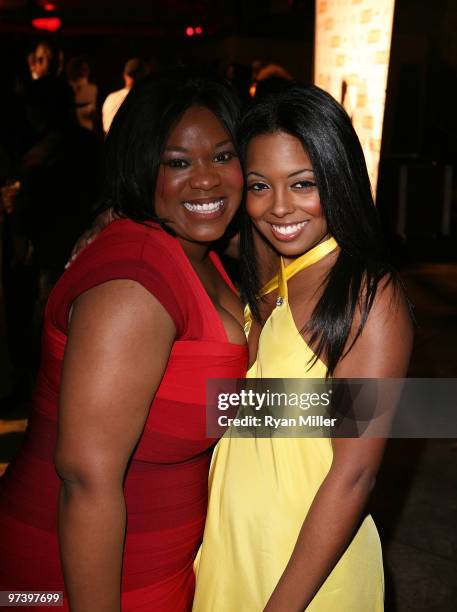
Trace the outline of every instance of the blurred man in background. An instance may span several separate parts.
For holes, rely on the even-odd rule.
[[[66,69],[67,79],[74,92],[76,112],[80,125],[90,130],[94,130],[96,116],[98,89],[97,85],[89,81],[89,75],[90,73],[89,64],[86,58],[82,56],[78,56],[69,60]]]
[[[102,108],[102,114],[103,128],[105,135],[108,133],[110,126],[115,115],[130,90],[138,79],[140,79],[147,75],[148,71],[147,66],[141,58],[132,58],[126,62],[123,73],[124,84],[124,88],[111,93],[106,98]]]

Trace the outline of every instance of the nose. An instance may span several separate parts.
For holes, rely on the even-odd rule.
[[[282,218],[294,211],[294,208],[291,196],[285,189],[276,189],[273,194],[273,198],[271,210],[271,213],[278,218]]]
[[[195,166],[190,179],[190,184],[193,189],[200,189],[206,191],[212,190],[214,188],[219,186],[221,182],[218,170],[211,164],[202,163]]]

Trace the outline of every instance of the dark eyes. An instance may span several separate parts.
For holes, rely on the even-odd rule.
[[[316,183],[313,181],[307,180],[303,180],[305,181],[300,181],[293,184],[291,188],[300,189],[310,189],[316,187]]]
[[[255,183],[250,184],[247,186],[247,190],[250,191],[258,192],[268,189],[268,185],[264,184],[266,183],[261,183],[257,182]]]
[[[191,165],[191,161],[183,158],[174,158],[170,159],[161,161],[165,165],[173,169],[182,169],[186,168]],[[237,157],[236,153],[233,151],[224,151],[217,153],[213,159],[213,161],[217,163],[222,164],[226,163]]]
[[[215,156],[214,160],[220,163],[228,162],[229,161],[235,157],[236,157],[236,154],[232,151],[224,151],[219,153]]]
[[[290,187],[297,190],[310,190],[316,187],[316,182],[308,180],[304,180],[293,183]],[[260,192],[270,188],[268,184],[261,182],[256,182],[248,185],[248,191]]]
[[[177,169],[186,168],[189,164],[186,160],[182,159],[171,159],[169,160],[163,162],[163,164],[171,168]]]

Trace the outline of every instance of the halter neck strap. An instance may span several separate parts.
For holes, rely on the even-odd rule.
[[[332,237],[317,245],[296,259],[286,267],[281,256],[280,269],[278,274],[269,281],[261,290],[261,295],[265,295],[271,292],[277,288],[279,289],[278,294],[282,297],[287,297],[287,281],[297,273],[322,259],[331,252],[337,248],[338,244],[334,238]]]

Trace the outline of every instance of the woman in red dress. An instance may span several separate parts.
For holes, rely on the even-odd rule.
[[[66,608],[76,612],[109,612],[137,610],[160,612],[183,612],[191,609],[194,586],[192,564],[202,536],[207,504],[207,479],[212,443],[205,435],[205,380],[211,377],[244,377],[247,361],[242,310],[236,293],[210,245],[224,234],[240,203],[243,179],[234,139],[238,110],[230,91],[218,82],[175,74],[150,79],[132,90],[116,117],[106,143],[107,174],[103,201],[122,218],[110,224],[68,269],[51,293],[46,312],[41,365],[35,396],[35,407],[24,446],[0,482],[0,591],[64,591]]]

